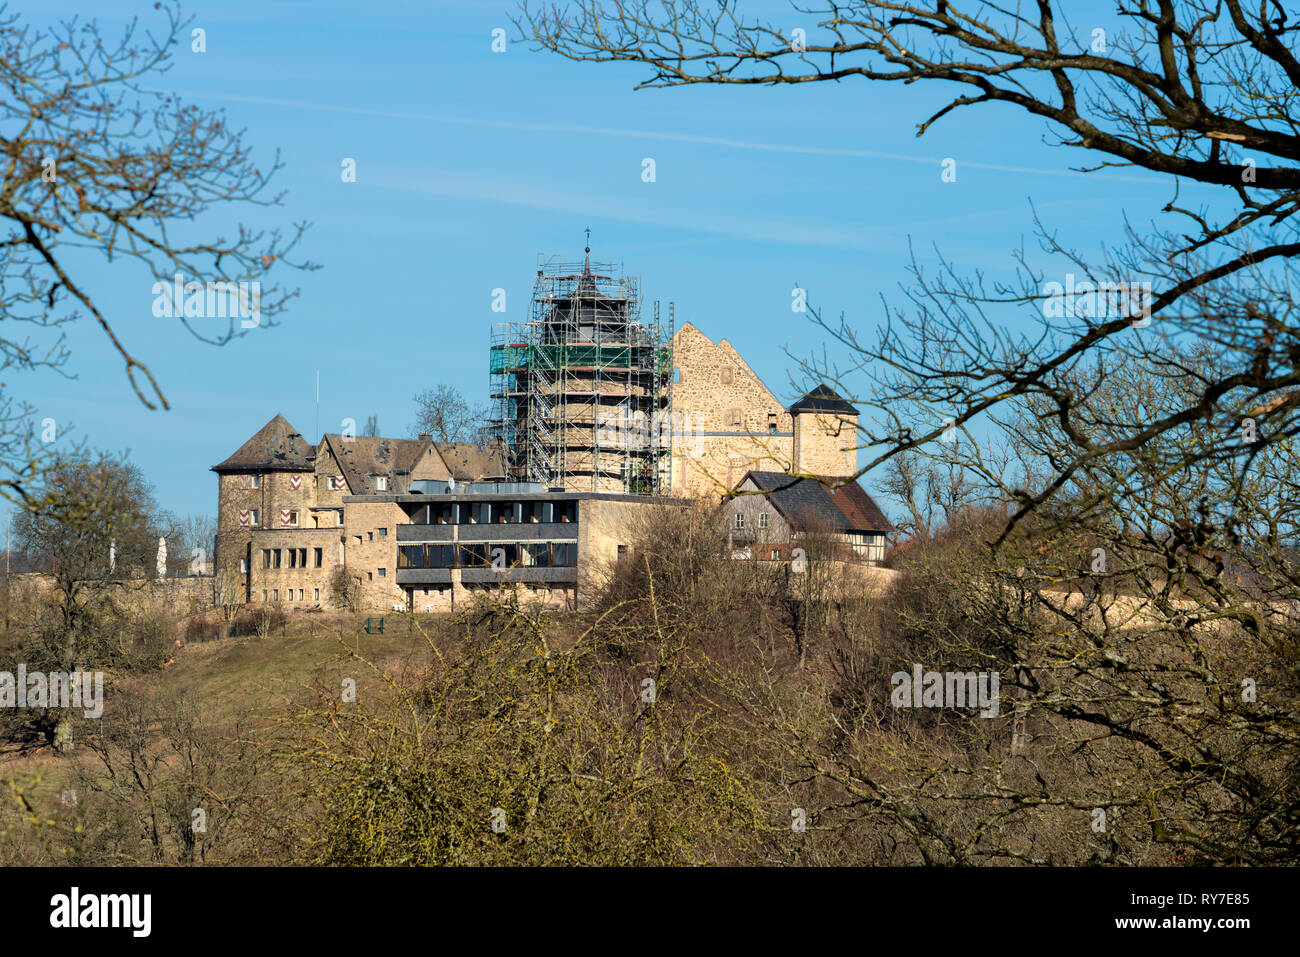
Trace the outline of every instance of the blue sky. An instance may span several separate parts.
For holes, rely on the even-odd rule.
[[[50,375],[30,375],[8,387],[97,446],[128,450],[156,485],[161,504],[179,513],[215,511],[216,477],[207,471],[279,411],[315,441],[315,374],[321,378],[320,430],[338,431],[342,419],[377,415],[383,434],[405,435],[416,392],[445,380],[476,401],[487,396],[490,323],[524,318],[538,252],[579,258],[585,227],[592,229],[593,258],[618,262],[641,279],[646,300],[675,301],[678,322],[689,320],[714,339],[728,338],[783,401],[792,398],[790,351],[805,356],[823,342],[816,327],[790,310],[792,286],[806,288],[811,304],[868,332],[882,319],[881,294],[898,301],[911,240],[926,258],[935,242],[956,265],[995,274],[1010,269],[1012,249],[1033,239],[1030,202],[1079,249],[1093,249],[1119,233],[1125,213],[1140,224],[1157,215],[1170,190],[1140,170],[1090,176],[1069,173],[1083,154],[1043,145],[1047,125],[1005,106],[956,113],[917,139],[914,125],[943,103],[950,89],[841,83],[778,89],[693,87],[635,92],[646,71],[630,65],[575,64],[513,41],[505,54],[491,52],[492,29],[507,28],[513,4],[496,0],[356,3],[343,0],[225,0],[184,5],[206,31],[207,53],[178,48],[172,70],[154,84],[208,108],[223,107],[260,158],[281,150],[285,167],[275,184],[289,192],[278,221],[312,220],[301,252],[323,268],[282,278],[302,291],[279,325],[217,348],[198,342],[178,323],[152,316],[151,277],[131,263],[91,269],[89,284],[127,344],[151,365],[173,407],[153,413],[139,405],[101,333],[86,322],[73,331],[72,382]],[[149,1],[97,0],[94,14],[105,24],[156,16]],[[37,26],[85,8],[62,0],[10,4]],[[746,5],[794,28],[807,19],[770,0]],[[342,183],[339,164],[347,156],[357,161],[357,183]],[[941,183],[940,161],[957,159],[957,182]],[[507,289],[507,314],[491,313],[491,292]],[[655,159],[657,180],[642,182],[642,160]],[[1095,23],[1108,27],[1113,15],[1099,6]]]

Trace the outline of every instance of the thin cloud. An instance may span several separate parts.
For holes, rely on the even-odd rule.
[[[380,172],[373,174],[378,187],[452,199],[469,199],[632,223],[690,231],[751,241],[834,247],[877,253],[897,253],[903,246],[904,236],[919,224],[853,226],[814,220],[808,217],[788,218],[697,209],[679,209],[663,205],[630,204],[613,198],[603,199],[589,192],[564,192],[544,183],[526,183],[515,177],[499,177],[484,173],[441,169],[411,175]],[[1023,210],[1017,209],[975,211],[920,224],[937,228]],[[1080,204],[1081,200],[1062,200],[1039,205],[1042,209]]]
[[[820,156],[875,159],[934,165],[943,162],[941,158],[856,149],[769,143],[672,132],[608,128],[566,124],[487,119],[436,114],[402,112],[321,104],[277,98],[192,91],[173,91],[176,95],[381,118],[539,132],[580,134],[689,143],[747,150]],[[963,159],[960,166],[992,171],[1045,176],[1084,177],[1089,179],[1163,185],[1167,180],[1151,177],[1109,173],[1101,174],[1069,170],[1036,168],[987,163]]]

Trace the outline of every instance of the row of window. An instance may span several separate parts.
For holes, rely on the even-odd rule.
[[[546,501],[520,502],[454,502],[408,507],[408,514],[414,524],[473,524],[576,523],[578,519],[578,501],[569,500],[557,502]],[[300,514],[298,509],[281,509],[272,512],[272,525],[283,528],[300,528]],[[239,509],[237,517],[240,527],[261,527],[260,509]],[[344,525],[343,512],[339,509],[336,513],[338,527]],[[316,527],[321,527],[320,515],[316,515]],[[386,529],[381,529],[379,534],[386,535]]]
[[[262,549],[265,569],[278,569],[282,567],[295,568],[307,568],[308,557],[306,548],[291,548],[287,549]],[[323,547],[312,548],[313,563],[311,567],[320,568],[323,564]]]
[[[305,601],[305,589],[301,588],[296,589],[296,599],[295,595],[295,589],[285,589],[285,601],[290,602],[300,602]],[[280,589],[263,589],[263,602],[280,602]],[[312,601],[320,602],[320,588],[312,588]]]
[[[436,504],[430,503],[409,507],[410,520],[415,524],[496,524],[527,523],[575,523],[578,519],[578,502],[574,500],[562,501],[502,502],[449,502]]]
[[[530,542],[526,543],[471,543],[399,545],[398,568],[517,567],[572,567],[577,565],[577,542]]]
[[[744,513],[737,511],[734,517],[734,525],[735,529],[740,530],[746,528],[746,517]],[[765,511],[759,513],[757,526],[760,530],[769,528],[769,514]]]

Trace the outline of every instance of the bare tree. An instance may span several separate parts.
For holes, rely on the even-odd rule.
[[[258,162],[222,110],[206,111],[153,89],[179,43],[198,44],[175,3],[158,3],[160,29],[143,29],[136,20],[115,40],[106,39],[96,21],[69,20],[45,32],[24,24],[19,14],[0,14],[0,119],[0,217],[9,228],[0,236],[0,317],[37,333],[49,330],[45,342],[17,333],[0,337],[0,370],[62,369],[70,353],[66,325],[89,313],[120,358],[134,394],[148,409],[171,407],[152,368],[116,332],[86,274],[86,250],[116,264],[134,262],[140,267],[139,309],[174,318],[198,338],[220,345],[256,326],[269,326],[297,293],[269,279],[275,268],[316,268],[292,257],[306,224],[295,224],[287,233],[237,224],[228,238],[212,217],[236,206],[279,206],[283,194],[267,195],[267,188],[281,161]],[[0,493],[22,503],[31,500],[28,489],[49,462],[43,447],[33,442],[29,408],[0,393]]]
[[[1099,260],[1090,262],[1041,222],[1042,256],[1020,255],[1016,280],[1001,283],[960,274],[945,262],[932,274],[916,263],[905,309],[894,310],[874,341],[861,338],[847,322],[816,318],[844,348],[838,362],[807,361],[805,371],[874,413],[861,418],[862,445],[873,452],[863,471],[986,416],[1022,396],[1048,403],[1077,439],[1033,497],[1021,490],[1013,522],[1062,491],[1076,471],[1102,455],[1125,451],[1195,419],[1213,423],[1226,432],[1254,412],[1261,443],[1283,442],[1300,432],[1300,333],[1292,319],[1295,260],[1300,248],[1294,217],[1300,200],[1300,129],[1295,112],[1300,22],[1271,0],[1250,9],[1236,0],[1120,0],[1115,11],[1124,28],[1112,34],[1070,23],[1064,2],[1042,0],[1029,10],[956,0],[931,3],[846,0],[811,9],[793,6],[810,28],[792,40],[782,25],[743,16],[736,2],[579,0],[568,5],[524,6],[515,21],[525,39],[573,60],[634,62],[649,68],[642,88],[695,84],[816,86],[820,82],[947,83],[966,89],[916,126],[918,136],[954,110],[1006,104],[1046,120],[1057,144],[1080,152],[1087,172],[1132,165],[1168,177],[1167,223],[1143,235],[1132,229]],[[1066,385],[1086,370],[1094,384],[1121,362],[1155,369],[1170,361],[1170,343],[1189,339],[1212,344],[1226,360],[1184,405],[1157,418],[1134,416],[1101,447],[1082,442],[1073,423],[1082,396]],[[1181,199],[1184,181],[1221,187],[1214,213]],[[994,316],[1018,303],[1039,327],[1025,335]],[[853,386],[858,375],[872,384],[866,391]]]
[[[879,822],[920,861],[1280,863],[1295,860],[1296,776],[1294,438],[1300,431],[1300,325],[1294,319],[1300,195],[1299,22],[1284,4],[1268,0],[1249,8],[1235,0],[1118,0],[1116,32],[1070,22],[1071,4],[1042,0],[1027,8],[961,0],[846,0],[798,10],[806,34],[741,14],[737,2],[579,0],[524,10],[516,22],[525,38],[572,60],[639,62],[649,71],[641,86],[798,84],[807,92],[822,82],[957,84],[960,91],[915,126],[919,136],[952,111],[1004,104],[1044,120],[1056,144],[1076,153],[1086,174],[1130,165],[1166,178],[1166,200],[1150,229],[1127,228],[1098,256],[1086,256],[1035,216],[1041,249],[1016,255],[1014,279],[1001,281],[913,258],[911,282],[876,334],[862,338],[848,321],[814,316],[840,347],[801,369],[858,404],[867,471],[911,452],[891,473],[916,507],[913,524],[933,527],[931,467],[954,480],[938,485],[941,503],[970,485],[977,505],[950,514],[934,546],[916,549],[883,639],[901,642],[888,657],[851,673],[879,689],[895,666],[1001,674],[1010,706],[986,720],[929,712],[903,718],[875,707],[840,714],[834,737],[792,726],[789,774],[828,782],[824,820]],[[783,713],[776,692],[752,695],[755,727]],[[870,699],[845,689],[843,701]]]
[[[156,574],[159,537],[176,539],[176,530],[154,501],[152,488],[139,468],[118,454],[99,452],[61,458],[42,477],[41,508],[17,512],[14,522],[14,540],[53,581],[52,605],[24,641],[23,652],[29,663],[55,671],[72,672],[103,665],[112,655],[118,636],[104,622],[111,614],[108,597],[126,581],[150,579]],[[52,734],[55,746],[62,750],[70,747],[72,720],[66,709],[59,712]]]
[[[910,450],[893,457],[885,465],[881,488],[886,495],[900,503],[906,512],[906,516],[895,523],[896,532],[905,538],[928,540],[943,526],[951,524],[961,510],[975,503],[979,488],[962,466],[953,462],[938,462]]]
[[[422,391],[415,396],[416,416],[412,434],[429,434],[436,442],[475,443],[482,444],[484,439],[483,425],[488,412],[483,404],[471,405],[455,387],[445,383],[440,383],[432,389]]]
[[[191,514],[186,516],[170,519],[170,524],[175,530],[175,538],[167,541],[168,552],[167,559],[169,575],[196,575],[211,574],[213,565],[214,545],[216,533],[216,519],[209,514]]]

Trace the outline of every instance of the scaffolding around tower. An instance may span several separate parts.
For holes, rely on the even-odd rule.
[[[548,488],[652,494],[666,494],[671,482],[672,339],[675,319],[672,303],[662,321],[657,301],[650,322],[642,322],[638,279],[624,275],[612,264],[591,263],[589,259],[580,264],[540,258],[527,322],[495,324],[490,342],[490,394],[494,408],[488,429],[506,450],[507,470],[513,479],[543,483]]]

